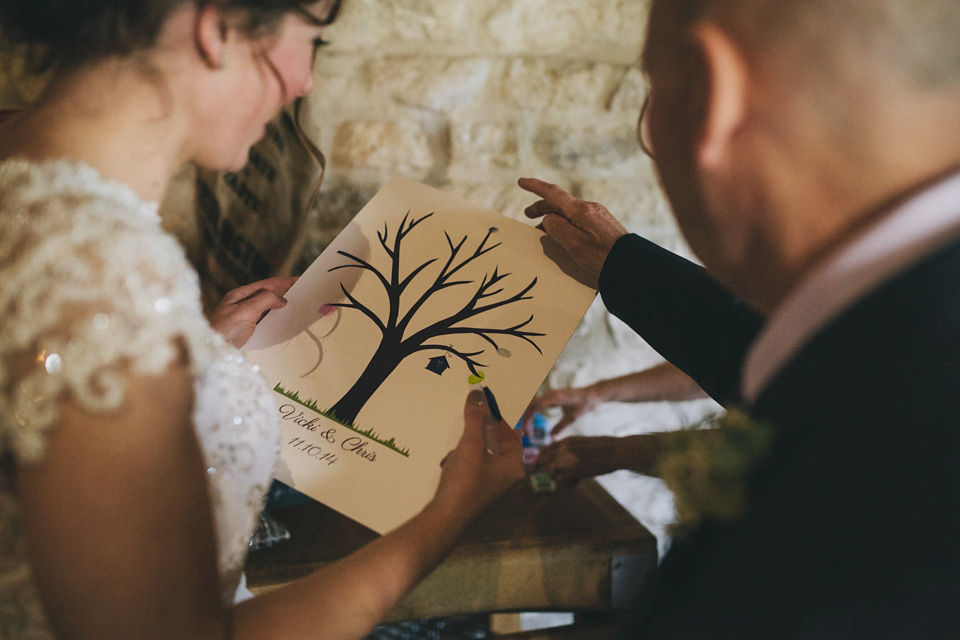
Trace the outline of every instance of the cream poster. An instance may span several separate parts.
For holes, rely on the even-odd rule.
[[[596,295],[579,270],[542,231],[422,185],[394,177],[371,200],[287,293],[288,306],[267,315],[246,347],[247,356],[259,366],[274,392],[281,425],[281,449],[276,478],[382,534],[420,511],[433,494],[440,475],[440,462],[461,435],[464,398],[473,385],[484,384],[494,393],[506,422],[515,425]]]

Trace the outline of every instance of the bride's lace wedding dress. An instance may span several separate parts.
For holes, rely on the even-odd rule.
[[[198,281],[177,242],[161,230],[156,204],[144,203],[126,186],[105,180],[87,166],[65,161],[38,163],[10,160],[0,163],[0,458],[0,638],[51,638],[34,586],[27,558],[11,470],[14,459],[20,465],[43,464],[45,438],[58,423],[58,404],[65,398],[92,413],[113,411],[124,405],[125,375],[161,374],[177,355],[178,343],[186,347],[194,378],[194,427],[203,451],[217,535],[223,601],[235,598],[251,533],[266,492],[277,451],[277,428],[274,404],[260,375],[214,332],[202,314]],[[104,523],[103,545],[112,544],[109,523]],[[63,500],[70,501],[70,487],[63,487]]]

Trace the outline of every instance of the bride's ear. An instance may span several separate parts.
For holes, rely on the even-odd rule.
[[[206,64],[212,69],[223,69],[226,63],[226,49],[230,30],[227,22],[223,15],[216,7],[213,2],[197,10],[194,24],[196,46],[199,54]]]
[[[732,139],[743,122],[745,115],[749,76],[747,64],[741,50],[725,32],[713,24],[702,22],[691,28],[690,37],[704,64],[706,76],[706,96],[703,127],[697,146],[696,157],[702,167],[713,167],[729,156]]]

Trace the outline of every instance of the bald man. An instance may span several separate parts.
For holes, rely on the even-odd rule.
[[[623,635],[632,638],[960,638],[960,36],[960,3],[955,0],[653,0],[643,64],[650,83],[649,107],[641,126],[682,232],[705,270],[626,232],[606,210],[537,180],[521,180],[521,186],[543,197],[527,211],[585,267],[594,273],[607,306],[719,401],[739,404],[775,430],[772,450],[748,482],[749,510],[732,522],[708,521],[673,547]]]

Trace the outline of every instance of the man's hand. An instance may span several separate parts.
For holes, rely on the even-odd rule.
[[[577,263],[596,279],[598,279],[604,263],[615,242],[628,232],[604,206],[597,203],[583,201],[574,197],[556,185],[532,178],[521,178],[518,182],[520,187],[543,198],[525,209],[525,214],[531,218],[542,218],[540,225]]]
[[[214,330],[221,334],[230,344],[239,349],[249,340],[258,323],[269,310],[285,307],[287,301],[282,297],[296,281],[297,277],[277,277],[263,280],[237,288],[227,293],[211,314],[210,323]]]

